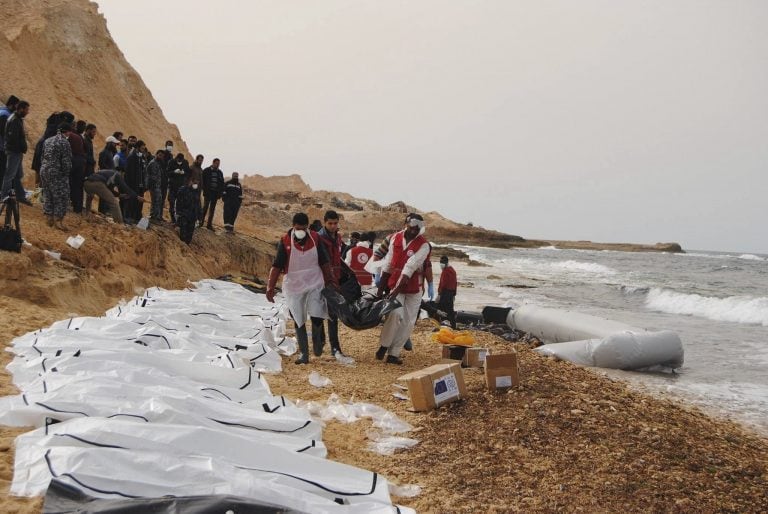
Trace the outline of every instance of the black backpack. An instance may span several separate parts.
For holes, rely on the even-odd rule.
[[[12,251],[20,253],[23,241],[21,234],[19,220],[19,211],[18,204],[14,198],[9,196],[0,207],[0,218],[5,210],[5,222],[2,228],[0,228],[0,250]],[[11,225],[11,218],[13,217],[15,227]]]

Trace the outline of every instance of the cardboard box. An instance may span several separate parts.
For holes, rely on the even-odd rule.
[[[413,409],[417,411],[430,411],[440,406],[466,397],[467,393],[462,370],[459,362],[437,364],[421,370],[409,373],[397,379],[407,385]]]
[[[484,367],[485,362],[487,357],[491,353],[489,349],[485,348],[468,348],[466,352],[462,361],[464,367],[473,368],[479,368]]]
[[[516,352],[502,354],[487,355],[485,361],[485,374],[487,387],[492,390],[520,385],[520,377],[517,356]]]
[[[442,359],[448,359],[462,362],[462,367],[475,368],[483,367],[486,355],[490,354],[490,350],[483,348],[468,347],[457,345],[447,345],[442,347]]]
[[[457,361],[462,361],[466,353],[467,347],[458,345],[442,345],[442,359],[449,359]]]

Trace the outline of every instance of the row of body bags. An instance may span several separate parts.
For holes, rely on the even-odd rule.
[[[17,438],[12,494],[30,496],[44,494],[53,478],[96,498],[149,498],[165,496],[233,495],[299,512],[409,512],[390,503],[387,480],[371,472],[327,460],[321,424],[289,400],[271,393],[264,374],[281,372],[281,356],[296,352],[296,340],[285,336],[285,315],[282,306],[232,283],[204,279],[185,291],[170,291],[153,288],[128,303],[112,308],[102,318],[72,318],[15,339],[9,349],[16,357],[7,367],[22,395],[0,398],[0,424],[37,428]]]

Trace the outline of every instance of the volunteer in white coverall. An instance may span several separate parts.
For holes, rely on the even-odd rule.
[[[401,364],[400,353],[405,343],[409,339],[417,318],[421,303],[422,292],[421,288],[424,263],[430,253],[430,246],[423,234],[425,227],[423,217],[417,214],[409,214],[405,229],[392,235],[387,253],[383,259],[382,273],[377,296],[382,296],[387,289],[389,298],[396,299],[403,305],[389,314],[381,332],[379,349],[376,353],[376,358],[380,360],[387,356],[386,363]]]

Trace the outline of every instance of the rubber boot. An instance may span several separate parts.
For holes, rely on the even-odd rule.
[[[308,364],[309,360],[309,351],[308,338],[306,328],[306,324],[296,328],[296,335],[299,348],[299,355],[295,362],[297,364]]]
[[[323,318],[311,318],[312,322],[312,335],[313,351],[314,355],[318,357],[322,355],[325,342],[325,334],[323,322]]]
[[[339,339],[338,334],[338,318],[328,318],[328,331],[329,341],[331,348],[331,354],[335,357],[337,353],[343,356],[343,352],[341,351]]]

